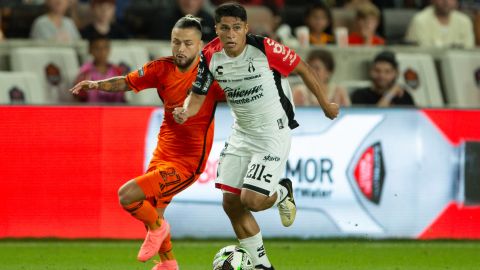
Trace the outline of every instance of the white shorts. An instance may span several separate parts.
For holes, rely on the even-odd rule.
[[[280,179],[285,174],[285,168],[291,145],[291,132],[288,127],[284,129],[266,130],[256,135],[248,134],[234,129],[232,134],[225,144],[225,148],[221,151],[218,167],[216,183],[216,187],[231,193],[240,194],[242,187],[269,196],[273,194]]]

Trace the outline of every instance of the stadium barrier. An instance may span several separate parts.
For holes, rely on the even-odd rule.
[[[442,238],[480,239],[480,131],[480,110],[345,109],[337,120],[330,121],[323,117],[321,110],[314,108],[298,108],[297,119],[302,126],[294,130],[291,150],[285,174],[293,180],[298,210],[296,223],[290,228],[282,228],[276,208],[256,214],[266,237],[353,237],[429,239]],[[155,146],[158,129],[163,119],[163,109],[151,107],[93,107],[1,106],[0,111],[0,152],[1,184],[0,195],[5,201],[0,209],[0,237],[119,238],[134,239],[144,237],[144,227],[122,210],[118,202],[117,190],[126,181],[142,173]],[[196,183],[174,199],[166,213],[176,237],[230,237],[234,234],[221,206],[221,193],[213,187],[218,156],[230,131],[232,120],[228,108],[222,106],[217,109],[215,139],[205,172]]]

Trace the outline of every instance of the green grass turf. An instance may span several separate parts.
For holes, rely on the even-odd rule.
[[[356,240],[323,240],[313,241],[291,240],[267,240],[265,243],[269,257],[278,270],[415,270],[440,270],[445,269],[458,270],[469,269],[474,270],[480,269],[480,242],[452,241],[430,241],[426,242],[412,241],[378,241]],[[96,270],[151,269],[153,262],[141,263],[134,260],[141,241],[113,241],[83,240],[79,241],[59,240],[0,240],[0,270]],[[212,259],[217,250],[224,246],[235,243],[235,241],[220,240],[179,240],[174,242],[174,250],[180,264],[180,270],[210,270]]]

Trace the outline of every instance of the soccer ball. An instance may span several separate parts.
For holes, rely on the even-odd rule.
[[[230,245],[223,248],[218,251],[214,258],[213,265],[213,270],[254,270],[254,266],[252,260],[250,256],[246,250],[238,246],[234,245]]]

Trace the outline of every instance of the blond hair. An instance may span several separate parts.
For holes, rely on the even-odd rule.
[[[373,17],[380,18],[380,11],[374,4],[370,3],[364,3],[357,6],[356,11],[356,15],[357,19],[364,19],[369,17]]]

